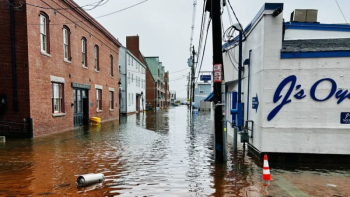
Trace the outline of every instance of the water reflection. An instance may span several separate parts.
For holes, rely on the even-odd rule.
[[[192,122],[186,106],[156,112],[150,112],[137,114],[121,118],[120,122],[109,122],[97,127],[80,128],[67,132],[44,137],[40,137],[33,140],[8,140],[5,145],[0,147],[0,196],[35,196],[39,195],[68,196],[163,196],[248,196],[248,192],[258,192],[262,195],[283,196],[292,196],[290,193],[314,196],[316,190],[318,196],[350,196],[349,188],[349,170],[340,170],[276,169],[271,170],[274,179],[265,191],[261,177],[262,169],[241,146],[237,153],[232,152],[232,147],[228,145],[228,161],[223,164],[214,163],[213,142],[213,136],[210,130],[210,112],[204,112],[192,117]],[[75,182],[78,174],[105,173],[105,183],[83,188],[77,188]]]

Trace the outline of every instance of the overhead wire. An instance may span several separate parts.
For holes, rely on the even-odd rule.
[[[335,0],[336,4],[337,4],[340,11],[347,25],[349,25],[342,10],[337,0]]]
[[[197,52],[200,56],[201,53],[202,41],[203,37],[204,27],[205,27],[206,15],[205,9],[206,5],[206,0],[203,3],[203,7],[202,18],[201,25],[200,34],[198,47]],[[197,60],[195,68],[195,73],[197,68],[198,62]],[[197,59],[198,61],[198,58]]]
[[[243,32],[244,37],[246,37],[244,30],[235,12],[230,2],[230,0],[227,0],[232,11],[240,27],[242,32]]]
[[[211,21],[211,18],[210,18],[208,23],[206,35],[204,46],[202,57],[200,67],[198,71],[198,75],[196,79],[196,83],[198,81],[199,75],[200,72],[203,64],[203,57],[204,59],[206,45],[208,34]]]
[[[112,15],[123,11],[131,8],[146,2],[149,0],[145,0],[143,1],[142,1],[138,3],[132,5],[116,11],[103,15],[96,17],[93,18],[95,19],[100,18]],[[48,23],[51,25],[59,25],[72,24],[76,24],[88,21],[91,21],[89,20],[77,20],[79,21],[75,21],[67,23]],[[37,24],[27,24],[30,25],[40,25],[39,23]]]
[[[30,6],[39,8],[43,9],[52,10],[61,10],[78,9],[83,9],[89,11],[94,9],[107,3],[110,0],[106,0],[106,2],[102,4],[101,3],[105,0],[99,0],[99,1],[81,6],[72,7],[58,8],[45,7],[29,3],[25,3],[25,4]],[[92,8],[88,9],[84,9],[84,7],[88,7],[89,6],[95,6]]]

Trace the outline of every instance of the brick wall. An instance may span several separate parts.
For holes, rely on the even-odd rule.
[[[72,9],[60,10],[55,11],[50,9],[42,9],[27,5],[28,31],[29,70],[30,106],[30,114],[34,121],[34,135],[36,136],[48,134],[71,129],[73,128],[73,115],[74,109],[72,105],[73,101],[73,89],[71,85],[72,82],[91,85],[89,93],[89,106],[89,117],[99,116],[103,121],[118,119],[119,110],[118,91],[119,91],[118,84],[118,65],[119,47],[103,30],[103,28],[94,26],[78,13]],[[50,75],[65,78],[64,90],[65,98],[65,116],[59,117],[52,117],[51,84]],[[41,54],[40,42],[39,15],[40,11],[44,11],[50,18],[50,57]],[[62,32],[63,24],[67,25],[70,29],[71,33],[71,63],[64,61],[63,46],[63,34]],[[44,7],[64,8],[70,6],[62,1],[47,0],[45,2],[33,0],[27,0],[27,2],[33,4]],[[88,69],[82,68],[81,40],[83,36],[87,39],[87,59]],[[96,93],[95,84],[103,86],[102,95],[102,112],[96,112]],[[94,46],[99,45],[99,58],[100,72],[96,72],[94,68]],[[109,88],[114,88],[114,111],[109,111]],[[110,77],[110,54],[114,59],[114,77]],[[77,22],[76,25],[72,22]]]
[[[17,82],[18,106],[19,111],[15,113],[13,106],[13,87],[11,46],[10,9],[8,1],[0,1],[0,25],[1,29],[0,34],[0,46],[1,50],[0,57],[1,60],[0,65],[0,95],[6,95],[7,105],[7,110],[4,112],[0,112],[0,120],[22,122],[24,118],[30,118],[29,107],[29,94],[28,55],[27,37],[26,12],[26,8],[24,4],[21,8],[18,0],[15,0],[14,4],[15,8],[14,16],[15,28],[15,42]]]
[[[156,106],[156,87],[155,87],[156,85],[149,69],[146,69],[146,103],[148,104],[150,103],[154,109]]]

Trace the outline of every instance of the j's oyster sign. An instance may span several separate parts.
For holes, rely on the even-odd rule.
[[[310,96],[313,100],[321,102],[325,101],[333,97],[337,98],[337,104],[339,104],[346,99],[350,99],[350,93],[346,90],[337,90],[337,83],[333,79],[329,78],[324,78],[317,81],[312,85],[309,94],[305,93],[304,89],[303,89],[299,83],[297,86],[297,78],[295,75],[291,75],[283,80],[279,85],[276,90],[273,99],[274,104],[278,102],[280,103],[271,111],[267,117],[268,121],[272,120],[286,104],[291,103],[293,98],[299,100],[303,99],[307,96]],[[324,82],[331,83],[331,87],[327,96],[323,97],[317,97],[316,94],[319,85]],[[350,124],[350,112],[348,113],[341,113],[341,124]],[[287,92],[284,96],[282,93],[283,88],[287,88]],[[294,90],[299,91],[291,97],[293,90]]]

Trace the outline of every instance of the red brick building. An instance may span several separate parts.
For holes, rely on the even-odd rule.
[[[45,1],[27,0],[10,0],[0,2],[0,24],[2,28],[0,32],[0,46],[2,50],[0,54],[1,61],[0,84],[0,101],[4,101],[0,110],[0,120],[4,122],[9,121],[21,121],[25,118],[31,118],[33,122],[33,130],[34,136],[38,136],[73,129],[74,127],[88,124],[90,117],[100,117],[102,121],[119,119],[118,95],[119,91],[118,84],[119,79],[118,72],[118,60],[120,43],[104,28],[83,10],[72,0],[49,0]],[[10,14],[12,7],[14,11],[13,18]],[[14,22],[10,23],[12,18]]]

